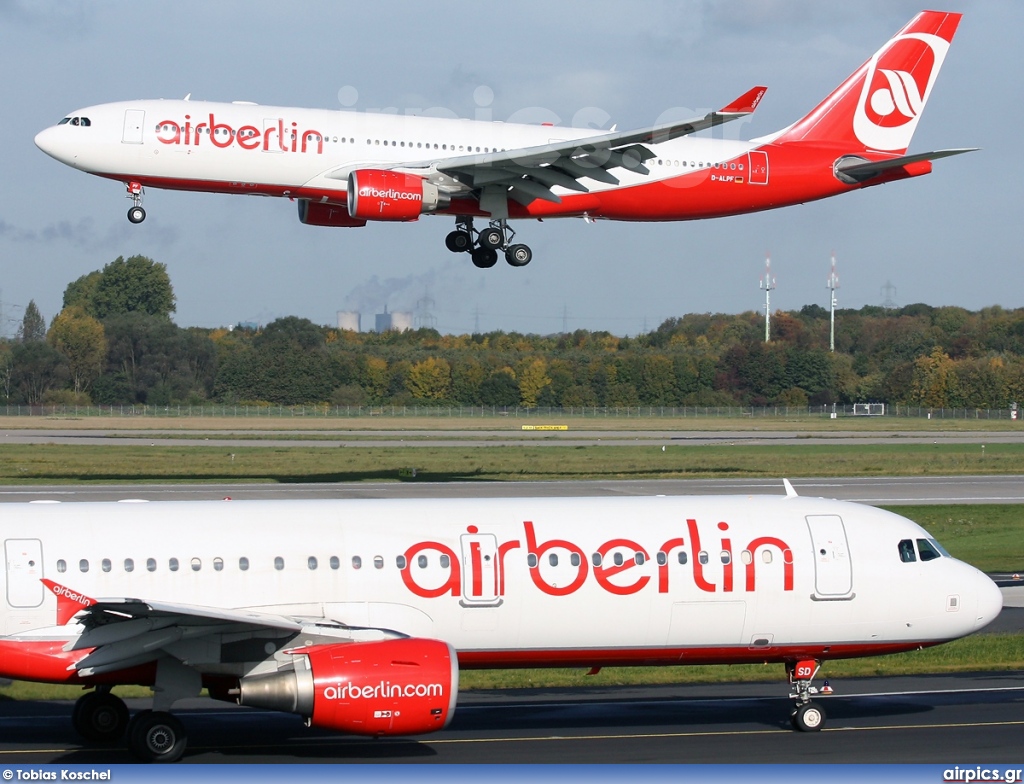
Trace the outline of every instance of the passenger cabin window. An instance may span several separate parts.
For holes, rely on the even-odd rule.
[[[340,561],[339,557],[335,556],[331,556],[329,562],[330,568],[333,570],[338,570],[340,567]]]
[[[396,563],[397,567],[401,570],[406,568],[407,564],[407,560],[404,555],[400,555],[396,557]]]
[[[362,564],[361,557],[359,556],[353,556],[351,561],[353,569],[357,570],[361,568]]]
[[[316,557],[310,556],[307,560],[307,565],[309,570],[316,570],[318,567],[318,561]]]
[[[177,558],[171,557],[168,564],[170,571],[175,572],[179,569],[179,563]]]
[[[916,558],[913,541],[908,539],[900,541],[898,547],[899,550],[900,560],[905,563],[915,562]]]
[[[104,558],[101,563],[101,567],[103,572],[110,572],[112,568],[112,563],[110,559]]]
[[[224,562],[222,558],[218,557],[213,559],[213,567],[215,571],[222,571],[224,566]]]
[[[527,559],[528,567],[533,568],[537,567],[538,563],[537,555],[533,553],[529,553]]]
[[[242,571],[247,571],[249,568],[249,559],[246,557],[239,557],[239,569]]]
[[[285,563],[283,557],[277,556],[274,560],[274,570],[280,571],[284,569]]]
[[[420,569],[427,568],[428,564],[428,559],[426,555],[418,555],[417,563]]]
[[[701,565],[706,565],[709,561],[709,557],[707,551],[700,551],[698,554],[698,559]]]
[[[134,561],[130,558],[126,558],[124,561],[124,571],[129,573],[134,571]]]
[[[382,556],[374,556],[374,569],[383,569],[384,565],[384,560]]]
[[[201,567],[201,559],[197,558],[192,558],[190,562],[190,568],[196,572],[200,571]]]
[[[80,571],[84,573],[89,572],[89,563],[87,559],[81,559],[79,565]]]
[[[941,557],[941,554],[935,549],[930,541],[926,539],[918,539],[917,544],[921,562],[925,562],[936,559]]]
[[[58,559],[56,566],[58,572],[62,573],[66,572],[67,568],[67,562],[63,559]]]
[[[441,567],[447,569],[450,567],[450,558],[447,554],[442,554],[439,559]]]
[[[149,572],[155,572],[157,565],[157,561],[153,558],[148,558],[146,563],[146,567]]]

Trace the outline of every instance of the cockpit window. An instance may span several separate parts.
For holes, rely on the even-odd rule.
[[[935,539],[930,539],[928,540],[935,549],[944,557],[950,558],[952,557],[948,551]]]
[[[91,126],[91,121],[90,119],[86,117],[82,117],[81,120],[81,125],[84,126]]]
[[[59,125],[70,124],[74,126],[82,126],[87,127],[91,126],[91,120],[87,117],[65,117],[57,124]]]
[[[900,558],[901,561],[905,563],[916,562],[916,556],[913,541],[908,539],[900,541],[898,546]]]
[[[59,121],[58,125],[62,125],[70,123],[72,118],[68,117],[65,117]]]
[[[918,549],[921,561],[924,562],[936,559],[941,557],[941,555],[932,544],[930,540],[924,539],[918,539],[917,542]]]

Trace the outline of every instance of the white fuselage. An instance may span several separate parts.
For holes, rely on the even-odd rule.
[[[906,519],[869,507],[821,499],[766,497],[655,497],[645,498],[124,503],[4,505],[0,533],[8,552],[1,631],[24,640],[75,636],[77,625],[55,626],[56,598],[39,583],[44,577],[90,597],[127,597],[205,607],[244,608],[445,640],[458,651],[461,666],[759,661],[868,655],[948,640],[971,633],[993,619],[1001,607],[1000,592],[983,573],[949,556],[901,562],[900,543],[931,541],[927,532]]]

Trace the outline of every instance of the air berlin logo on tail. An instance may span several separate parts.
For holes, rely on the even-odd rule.
[[[868,63],[862,91],[853,119],[853,130],[857,137],[866,147],[879,150],[903,151],[907,148],[950,44],[938,36],[921,33],[912,33],[894,39]]]

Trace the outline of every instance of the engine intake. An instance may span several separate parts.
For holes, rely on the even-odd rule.
[[[455,652],[447,643],[434,640],[409,638],[365,643],[342,643],[296,650],[295,669],[271,674],[246,677],[239,682],[239,704],[303,715],[313,726],[370,736],[419,734],[444,729],[454,713],[458,689],[458,664]]]
[[[421,214],[428,213],[447,207],[450,203],[448,195],[440,192],[437,186],[419,176],[394,171],[367,169],[350,172],[348,182],[348,212],[353,218],[365,220],[390,221],[415,221]]]

